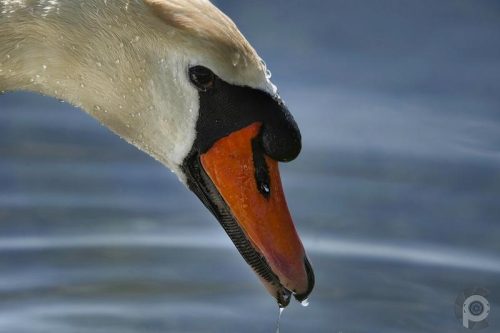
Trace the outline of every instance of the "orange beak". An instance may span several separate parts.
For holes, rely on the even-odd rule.
[[[278,299],[280,306],[287,306],[292,292],[299,301],[304,300],[312,290],[314,283],[314,276],[301,242],[298,236],[288,209],[283,191],[277,162],[262,153],[260,157],[256,155],[255,143],[258,139],[262,124],[256,122],[219,140],[205,153],[200,156],[201,165],[225,203],[234,219],[255,252],[252,256],[249,249],[237,247],[262,280],[269,292]],[[259,182],[258,173],[262,171],[256,163],[256,158],[261,161],[266,175],[264,184]],[[226,229],[230,235],[231,230]]]

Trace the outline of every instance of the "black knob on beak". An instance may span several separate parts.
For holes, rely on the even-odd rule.
[[[278,100],[278,104],[281,109],[279,112],[274,113],[269,122],[264,123],[262,131],[262,143],[265,153],[270,157],[277,161],[284,162],[288,162],[294,160],[299,154],[302,147],[301,138],[301,134],[296,122],[282,101]]]

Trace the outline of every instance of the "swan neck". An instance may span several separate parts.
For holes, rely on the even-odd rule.
[[[188,61],[179,44],[184,35],[173,28],[164,24],[142,1],[116,0],[94,0],[82,1],[60,0],[0,0],[0,91],[30,91],[54,97],[81,108],[121,137],[169,167],[179,175],[180,167],[194,140],[198,105],[197,92],[189,84],[185,76]]]
[[[116,87],[119,83],[130,81],[122,75],[125,71],[121,68],[133,69],[137,75],[137,62],[131,61],[131,44],[140,42],[140,35],[137,27],[142,24],[138,19],[145,9],[141,1],[72,1],[56,0],[20,1],[0,0],[0,90],[9,91],[22,90],[33,91],[65,100],[92,113],[94,108],[100,104],[105,104],[117,94]],[[127,90],[126,86],[120,90]]]

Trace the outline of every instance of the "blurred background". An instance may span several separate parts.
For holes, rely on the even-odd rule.
[[[214,2],[233,18],[273,71],[273,78],[303,131],[304,149],[298,161],[281,166],[289,205],[316,272],[317,286],[307,309],[293,303],[283,314],[281,332],[341,332],[345,333],[392,332],[466,332],[454,315],[454,300],[467,286],[489,288],[492,307],[487,332],[500,331],[500,2],[483,0],[377,0],[307,0],[241,1],[219,0]],[[279,310],[208,211],[167,169],[118,138],[81,111],[52,99],[25,93],[0,95],[0,333],[274,332]]]

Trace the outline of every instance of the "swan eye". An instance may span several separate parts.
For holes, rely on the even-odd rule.
[[[205,67],[201,66],[197,66],[189,68],[189,76],[191,81],[199,90],[204,92],[212,88],[214,84],[215,78],[215,74],[209,69]]]

